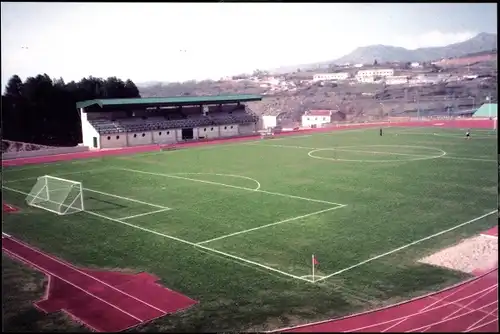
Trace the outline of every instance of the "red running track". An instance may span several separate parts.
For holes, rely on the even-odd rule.
[[[2,166],[18,166],[30,164],[36,164],[79,159],[99,158],[105,156],[129,154],[134,154],[144,152],[158,151],[162,149],[173,149],[184,148],[203,145],[211,145],[257,139],[255,134],[250,136],[231,138],[222,138],[203,141],[178,143],[170,145],[145,145],[122,148],[112,149],[94,150],[83,152],[61,154],[42,156],[19,158],[6,160],[2,160]],[[492,129],[494,124],[494,120],[480,119],[460,119],[458,120],[438,120],[416,121],[368,123],[350,124],[342,126],[310,129],[304,129],[293,131],[279,133],[275,137],[288,136],[292,136],[304,133],[328,132],[376,127],[380,126],[403,127],[427,127],[450,128],[461,128]]]
[[[482,233],[482,235],[490,236],[494,237],[498,237],[498,226],[496,226]]]
[[[498,332],[498,269],[494,269],[486,274],[439,292],[377,310],[350,316],[336,320],[326,321],[278,330],[277,332]]]
[[[114,332],[121,331],[192,306],[197,302],[185,296],[156,284],[158,278],[145,273],[135,274],[137,275],[115,272],[98,271],[78,268],[64,261],[49,255],[7,235],[2,233],[2,249],[6,254],[31,266],[47,275],[49,279],[48,287],[44,298],[34,306],[47,313],[62,310],[95,331],[102,332]]]

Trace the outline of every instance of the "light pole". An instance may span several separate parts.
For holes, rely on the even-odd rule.
[[[384,115],[384,104],[381,102],[379,102],[379,103],[381,107],[381,111],[380,115],[381,117],[379,118],[383,119]]]
[[[475,110],[475,97],[471,96],[469,96],[469,99],[472,99],[473,104],[472,109],[473,110]]]

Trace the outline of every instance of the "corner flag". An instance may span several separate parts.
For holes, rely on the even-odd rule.
[[[312,279],[314,283],[315,279],[315,266],[320,264],[319,263],[319,262],[316,258],[314,254],[312,256]]]

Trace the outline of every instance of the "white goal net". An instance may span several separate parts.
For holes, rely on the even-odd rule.
[[[84,210],[83,191],[81,182],[79,182],[46,175],[38,177],[37,181],[26,198],[28,205],[39,208],[61,215],[65,215],[82,211]]]

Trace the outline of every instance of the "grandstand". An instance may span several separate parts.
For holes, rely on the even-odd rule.
[[[112,99],[89,100],[76,103],[81,115],[83,144],[89,147],[97,149],[116,148],[153,144],[172,144],[189,140],[224,138],[256,134],[259,129],[259,117],[252,112],[243,102],[258,101],[262,99],[260,95],[232,95],[222,96],[212,96]]]

